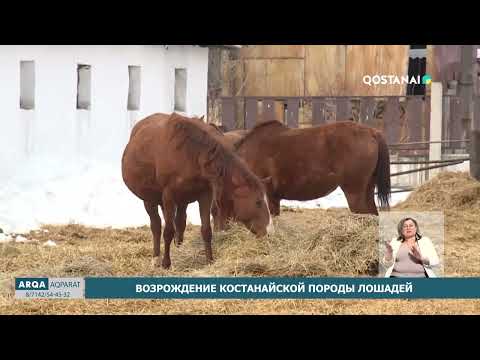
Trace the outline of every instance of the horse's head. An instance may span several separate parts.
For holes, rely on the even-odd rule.
[[[273,232],[273,225],[271,215],[269,210],[268,201],[265,188],[260,181],[246,181],[245,177],[234,175],[232,177],[233,190],[231,195],[233,218],[238,221],[242,222],[249,230],[259,237],[264,236]]]
[[[248,168],[244,162],[230,150],[228,144],[224,140],[223,135],[219,138],[212,133],[210,125],[206,127],[203,140],[198,140],[202,144],[194,155],[198,157],[202,175],[210,182],[213,192],[213,202],[212,207],[217,216],[217,229],[224,229],[228,219],[241,222],[249,229],[258,236],[264,236],[273,231],[273,226],[269,209],[265,185]]]

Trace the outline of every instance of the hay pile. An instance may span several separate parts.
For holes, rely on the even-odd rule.
[[[409,196],[407,200],[396,207],[396,209],[410,209],[432,211],[436,210],[447,211],[471,211],[480,210],[480,183],[474,179],[466,172],[441,172],[440,174],[421,186]]]
[[[480,231],[480,183],[474,179],[466,172],[443,172],[434,178],[421,186],[409,196],[407,200],[394,208],[400,210],[431,211],[443,211],[445,218],[446,242],[459,241],[463,243],[472,242],[472,246],[467,249],[469,253],[472,251],[477,251],[478,242]],[[474,257],[480,257],[478,252]]]
[[[321,211],[304,209],[298,210],[289,216],[283,216],[275,220],[275,234],[265,239],[256,239],[242,226],[233,224],[231,229],[215,238],[216,256],[217,260],[207,271],[201,270],[191,275],[198,275],[205,274],[243,276],[340,276],[375,275],[377,270],[377,229],[378,220],[372,215],[354,215],[342,210]]]
[[[445,218],[445,276],[480,276],[480,183],[474,179],[466,172],[442,172],[437,176],[424,184],[411,194],[407,200],[395,207],[395,210],[436,211],[443,211]]]
[[[84,276],[335,276],[375,275],[377,268],[377,217],[369,215],[355,215],[344,209],[320,210],[299,209],[287,212],[274,220],[276,230],[273,236],[259,239],[255,237],[241,225],[233,223],[228,231],[215,234],[212,244],[215,262],[210,265],[206,264],[204,246],[198,226],[187,225],[184,242],[181,247],[171,246],[172,269],[168,270],[151,267],[152,241],[149,227],[119,230],[111,229],[91,229],[79,225],[57,226],[48,226],[42,231],[34,231],[25,235],[28,239],[35,237],[39,242],[0,244],[0,272],[12,276],[40,276],[61,277]],[[53,239],[59,245],[51,248],[40,245],[48,239]]]

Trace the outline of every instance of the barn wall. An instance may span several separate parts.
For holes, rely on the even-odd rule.
[[[267,86],[266,92],[262,95],[268,94],[275,96],[304,96],[304,59],[272,59],[267,61],[267,76],[266,80]]]
[[[406,84],[393,84],[370,86],[363,83],[363,76],[379,74],[404,76],[408,74],[408,45],[358,45],[354,46],[336,45],[295,45],[273,46],[252,46],[241,50],[240,56],[244,64],[244,79],[245,85],[242,96],[329,96],[352,95],[356,96],[375,95],[406,95]]]
[[[432,77],[432,81],[435,82],[441,81],[439,79],[439,72],[434,60],[434,50],[435,46],[433,45],[427,45],[427,50],[426,69],[426,73],[430,75]],[[426,91],[430,93],[430,87],[426,87]]]
[[[244,60],[244,67],[245,71],[244,76],[245,85],[242,92],[246,96],[262,96],[267,94],[267,77],[268,71],[267,69],[269,60],[259,59]]]
[[[364,84],[363,79],[364,75],[396,75],[400,77],[408,74],[408,45],[354,45],[352,46],[347,46],[346,55],[346,76],[345,95],[362,96],[401,96],[406,94],[406,84],[388,84],[370,85]]]
[[[461,45],[429,45],[427,48],[427,73],[431,75],[433,81],[442,82],[443,87],[445,92],[455,93],[458,87],[453,86],[449,89],[452,80],[459,80],[461,68]],[[480,67],[478,64],[479,60],[477,58],[477,63],[474,67],[474,72],[473,76],[474,84],[478,95],[480,87],[478,81],[479,77],[478,75]],[[476,57],[478,45],[474,45],[474,52],[473,57]]]
[[[156,112],[172,112],[174,104],[174,67],[187,67],[187,113],[202,115],[207,111],[207,85],[208,49],[189,46],[169,46],[168,51],[162,46],[1,46],[0,51],[0,144],[0,161],[2,168],[0,179],[14,173],[19,164],[34,157],[42,157],[46,159],[62,157],[69,159],[78,155],[94,160],[105,160],[119,164],[123,149],[134,121]],[[23,110],[19,108],[20,86],[20,60],[35,60],[35,110]],[[77,64],[91,64],[91,110],[76,110],[77,82]],[[128,83],[128,65],[141,65],[141,87],[140,110],[132,112],[127,111]]]
[[[246,59],[262,59],[285,58],[294,58],[303,59],[305,56],[305,45],[264,45],[262,46],[254,46],[243,48],[241,49],[240,54],[241,58]]]
[[[306,46],[305,59],[305,96],[326,96],[343,95],[345,91],[345,83],[346,75],[345,71],[346,49],[345,45],[338,45],[312,46]]]
[[[436,70],[434,74],[436,78],[434,80],[442,82],[443,86],[446,88],[450,80],[458,80],[460,68],[461,56],[461,45],[435,45],[433,48],[433,61],[434,69]]]

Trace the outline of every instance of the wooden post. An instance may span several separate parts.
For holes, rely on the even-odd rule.
[[[474,98],[474,107],[473,124],[470,136],[470,175],[477,180],[480,181],[480,97],[476,96]]]
[[[442,89],[442,82],[431,82],[431,102],[430,125],[430,136],[429,141],[441,141],[442,133],[442,108],[443,110],[442,102],[443,98]],[[429,148],[429,161],[437,160],[441,160],[442,154],[442,147],[441,143],[430,143]],[[428,170],[428,179],[430,179],[436,175],[440,170],[438,169]]]
[[[461,62],[462,70],[460,78],[459,87],[460,96],[463,100],[464,108],[462,121],[465,137],[471,141],[468,147],[471,159],[470,164],[470,175],[480,181],[480,166],[479,162],[480,154],[480,139],[478,134],[480,131],[478,121],[473,121],[474,90],[474,65],[476,61],[476,46],[470,45],[462,45],[461,56]]]
[[[474,74],[473,72],[474,80],[474,87],[473,91],[474,97],[474,111],[471,134],[470,135],[470,175],[478,181],[480,181],[480,99],[477,95],[478,86],[477,71],[477,66],[474,66]],[[478,54],[479,50],[476,46],[474,55],[477,61],[479,57]]]
[[[480,181],[480,129],[475,129],[471,131],[470,148],[470,175],[478,181]]]
[[[473,92],[473,63],[474,65],[473,46],[471,45],[462,45],[461,50],[461,64],[462,70],[460,76],[460,96],[464,101],[464,109],[463,122],[465,134],[468,136],[471,129],[472,112]]]

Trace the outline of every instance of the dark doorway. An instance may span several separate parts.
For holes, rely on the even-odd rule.
[[[413,78],[417,79],[418,75],[420,79],[420,84],[407,84],[407,95],[425,95],[425,85],[421,83],[422,78],[426,73],[426,45],[411,45],[409,53],[408,72],[409,79]]]

